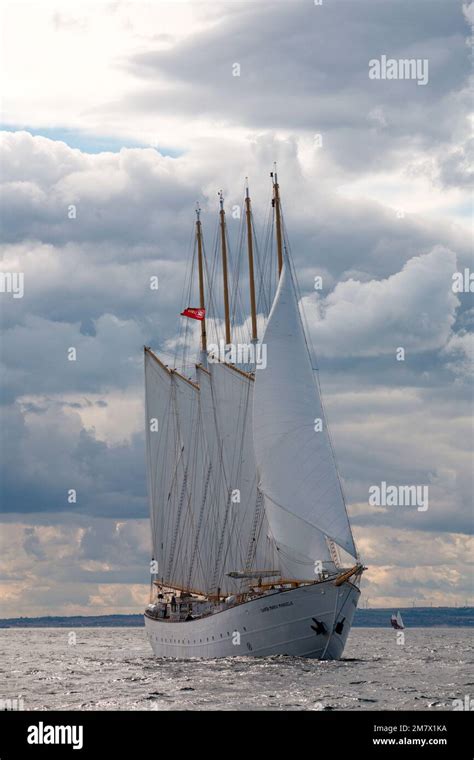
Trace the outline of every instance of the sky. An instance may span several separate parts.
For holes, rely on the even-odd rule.
[[[0,178],[1,271],[25,277],[23,297],[16,297],[4,278],[0,300],[2,313],[0,599],[1,617],[141,612],[148,601],[150,542],[145,474],[143,390],[143,344],[165,352],[177,339],[196,199],[200,201],[207,248],[212,248],[220,188],[228,208],[242,203],[244,177],[249,176],[257,227],[262,230],[271,191],[269,172],[277,161],[285,219],[311,337],[317,354],[322,390],[356,541],[368,570],[363,576],[361,604],[371,606],[472,605],[472,377],[474,312],[468,274],[474,271],[471,225],[472,136],[469,90],[474,4],[457,0],[230,0],[223,2],[9,2],[2,0]],[[429,509],[369,504],[369,488],[382,484],[429,486]],[[370,61],[386,59],[427,61],[427,82],[414,78],[370,78]],[[236,247],[239,226],[228,213],[230,245]],[[151,276],[159,276],[159,291],[149,289]],[[457,272],[463,274],[463,288],[453,287]],[[322,276],[323,288],[315,292],[314,276]],[[70,347],[76,348],[76,362],[67,360]],[[76,489],[76,503],[68,502],[69,489]]]

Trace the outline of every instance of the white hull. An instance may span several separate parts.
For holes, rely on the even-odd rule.
[[[145,613],[145,628],[155,656],[183,659],[194,658],[215,658],[237,656],[262,656],[281,655],[298,656],[328,660],[339,659],[342,655],[353,618],[360,592],[356,586],[347,581],[338,587],[330,580],[322,582],[274,592],[197,620],[178,622],[172,622],[153,618]],[[339,633],[335,629],[342,618],[346,618]],[[319,635],[314,629],[318,623],[324,624]]]

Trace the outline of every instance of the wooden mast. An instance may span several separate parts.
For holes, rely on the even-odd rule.
[[[253,241],[251,215],[251,203],[249,193],[248,182],[246,185],[246,196],[245,200],[246,208],[247,236],[248,255],[249,267],[250,296],[252,329],[252,342],[257,342],[258,337],[257,332],[256,303],[255,291],[254,272]]]
[[[231,344],[230,313],[229,303],[228,284],[227,251],[226,236],[224,203],[222,191],[219,192],[220,206],[220,219],[221,241],[222,262],[223,272],[224,301],[225,321],[225,339],[226,345]]]
[[[277,245],[278,263],[278,273],[280,276],[283,264],[283,247],[282,236],[281,213],[280,202],[279,187],[276,169],[276,164],[275,166],[275,170],[272,174],[273,178],[273,189],[274,193],[273,198],[273,204],[275,208]]]
[[[200,299],[200,308],[205,309],[204,282],[203,254],[202,243],[202,233],[200,217],[200,208],[198,203],[196,210],[196,236],[198,252],[199,289]],[[206,353],[207,349],[206,321],[205,316],[201,321],[201,348],[202,352]]]

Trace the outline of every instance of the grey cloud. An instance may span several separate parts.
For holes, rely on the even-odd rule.
[[[470,66],[465,42],[468,32],[460,4],[439,1],[415,5],[408,0],[392,0],[382,3],[365,0],[357,3],[350,1],[318,6],[305,2],[261,2],[233,14],[197,37],[189,37],[170,50],[140,53],[130,60],[129,67],[143,83],[154,82],[138,94],[127,93],[127,103],[146,113],[179,113],[190,118],[220,119],[222,125],[239,124],[258,129],[302,130],[327,133],[329,148],[346,167],[356,170],[393,163],[401,146],[418,144],[425,147],[451,140],[453,127],[452,113],[465,113],[468,106],[467,96],[462,101],[456,91],[462,91]],[[368,61],[381,55],[398,58],[428,58],[430,68],[429,85],[420,88],[414,81],[376,81],[368,79]],[[383,129],[370,128],[368,117],[376,108],[384,112]],[[241,77],[232,76],[232,66],[237,61],[241,66]],[[153,83],[161,79],[173,83],[173,89]]]
[[[30,413],[26,419],[17,405],[4,408],[2,438],[3,445],[1,494],[2,512],[34,513],[43,512],[67,512],[73,509],[75,513],[120,517],[147,517],[148,509],[145,493],[144,442],[142,435],[133,435],[130,440],[119,444],[109,445],[95,437],[94,431],[84,429],[78,416],[73,413],[66,416],[58,405],[50,404],[48,410],[39,415]],[[72,507],[68,500],[70,488],[76,491],[77,499]]]
[[[464,540],[472,528],[468,417],[472,413],[471,293],[453,294],[449,286],[453,267],[472,266],[472,251],[461,227],[409,213],[402,220],[381,202],[342,196],[340,187],[375,171],[414,181],[421,176],[435,189],[459,190],[457,204],[464,204],[472,145],[467,131],[469,52],[464,42],[469,31],[459,2],[370,2],[266,2],[228,4],[211,10],[209,28],[164,50],[148,49],[121,64],[136,75],[138,87],[120,102],[103,104],[106,115],[134,113],[137,121],[172,115],[188,125],[186,151],[177,158],[163,157],[154,149],[124,149],[119,153],[85,154],[62,143],[22,132],[1,135],[3,268],[25,273],[25,297],[15,300],[2,293],[3,346],[2,531],[20,524],[11,546],[5,540],[0,571],[10,584],[22,577],[35,592],[35,602],[51,609],[133,607],[146,589],[147,527],[143,430],[134,416],[143,394],[142,344],[171,352],[178,335],[195,200],[201,200],[208,257],[212,259],[218,188],[224,188],[227,209],[242,202],[242,178],[249,174],[258,230],[262,229],[270,190],[268,172],[277,159],[287,228],[303,297],[314,296],[314,275],[323,274],[324,287],[309,317],[337,455],[358,539],[372,566],[366,588],[380,598],[419,592],[452,599],[465,589],[457,569],[466,556]],[[426,514],[368,509],[368,486],[383,480],[397,484],[430,483],[431,504]],[[368,60],[383,53],[396,57],[428,57],[430,83],[369,81]],[[112,440],[85,421],[105,412],[111,420],[124,413],[123,440]],[[212,136],[193,135],[194,120],[204,118],[214,127]],[[240,225],[228,213],[231,248],[235,254]],[[406,345],[407,361],[395,364],[392,348]],[[388,556],[398,563],[397,580],[384,569]],[[66,503],[69,488],[78,488],[77,505]],[[159,293],[149,291],[150,276],[160,277]],[[430,550],[443,572],[433,579]],[[67,362],[66,350],[76,346],[78,362]],[[311,140],[321,131],[324,146],[318,151]],[[232,77],[232,63],[241,63],[241,77]],[[76,204],[77,219],[68,219],[69,204]],[[126,394],[127,406],[116,404],[117,392]]]
[[[350,279],[336,285],[335,289],[322,301],[306,298],[304,303],[314,342],[320,354],[349,356],[353,353],[365,355],[395,354],[398,347],[403,347],[408,354],[445,346],[450,335],[459,302],[452,289],[452,275],[458,270],[454,252],[438,247],[428,254],[410,259],[401,271],[385,280],[375,280],[363,283]]]

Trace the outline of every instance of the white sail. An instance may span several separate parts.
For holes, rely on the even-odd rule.
[[[326,424],[319,391],[305,337],[292,276],[289,265],[285,262],[263,340],[267,346],[267,367],[256,372],[253,421],[254,443],[261,488],[265,495],[265,507],[271,530],[280,551],[289,553],[288,561],[301,568],[301,574],[294,577],[308,577],[308,564],[320,561],[324,562],[330,559],[326,538],[331,539],[354,557],[356,552]]]
[[[200,546],[205,535],[199,523],[202,504],[205,495],[204,488],[207,469],[206,462],[206,451],[201,423],[199,390],[176,372],[172,374],[173,403],[178,441],[176,471],[171,495],[170,510],[166,527],[167,561],[164,568],[166,578],[179,587],[206,590],[206,547]]]
[[[145,355],[147,448],[147,468],[154,553],[158,566],[158,579],[173,586],[206,591],[210,568],[209,523],[213,523],[212,491],[209,487],[210,464],[202,424],[199,390],[180,375],[167,370],[152,353],[147,351]]]
[[[213,474],[213,484],[220,507],[215,523],[215,544],[213,548],[214,569],[211,584],[214,589],[220,588],[222,593],[236,590],[235,581],[229,580],[226,573],[241,570],[262,569],[275,566],[274,544],[269,535],[262,500],[257,493],[255,460],[252,436],[252,412],[253,380],[237,369],[221,363],[211,363],[207,370],[198,367],[201,403],[210,459],[216,464]]]
[[[171,373],[147,351],[145,351],[145,419],[148,491],[152,532],[153,556],[157,562],[159,576],[163,577],[166,553],[163,537],[169,487],[172,480],[176,462],[176,428],[172,411],[171,398]]]
[[[205,305],[214,306],[212,293],[206,299],[206,283],[211,290],[215,268],[209,276],[204,254],[199,207],[195,213],[200,315],[193,306],[181,313],[201,319],[201,353],[195,382],[163,364],[150,349],[145,349],[147,468],[154,556],[158,562],[156,599],[150,601],[145,612],[145,625],[154,652],[161,657],[205,657],[286,655],[338,659],[342,654],[359,596],[357,584],[364,567],[346,562],[356,554],[317,383],[303,329],[290,263],[286,260],[266,329],[263,347],[257,340],[250,196],[246,195],[252,342],[264,349],[260,355],[266,366],[241,357],[241,366],[255,366],[255,373],[245,372],[230,361],[207,356],[207,328],[212,327]],[[229,306],[225,218],[221,193],[221,240],[224,287],[226,343],[231,342],[231,312],[239,305],[238,276]],[[273,173],[275,219],[279,260],[283,252],[278,177]],[[391,624],[399,628],[394,615]]]
[[[197,369],[197,378],[200,389],[200,398],[203,428],[205,434],[208,457],[211,464],[210,481],[210,487],[215,506],[213,510],[212,523],[209,528],[208,551],[208,570],[207,587],[215,592],[217,588],[212,589],[212,584],[214,580],[220,537],[225,527],[225,509],[226,503],[225,480],[222,467],[223,463],[222,448],[220,444],[217,430],[215,405],[214,404],[210,373],[200,365]],[[224,579],[220,586],[222,593],[227,593],[234,589],[234,585],[227,580],[227,586]]]

